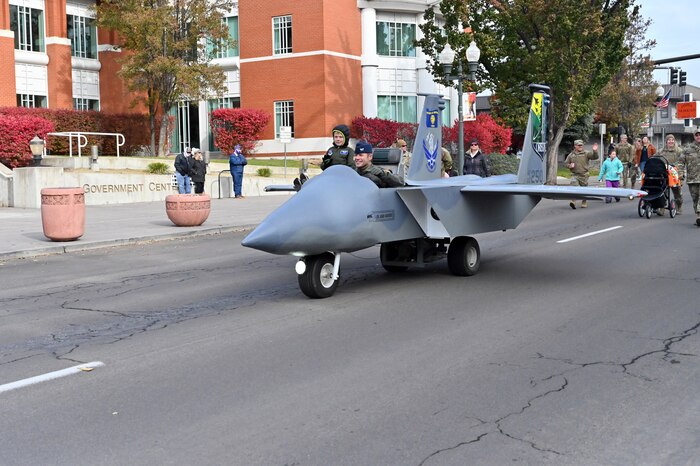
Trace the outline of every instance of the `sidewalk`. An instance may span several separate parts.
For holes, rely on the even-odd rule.
[[[80,239],[70,242],[53,242],[44,236],[40,209],[23,209],[0,207],[0,260],[35,257],[40,255],[65,253],[99,248],[192,236],[208,235],[236,231],[243,231],[252,229],[273,210],[285,202],[293,193],[286,195],[251,197],[244,199],[211,199],[211,215],[204,224],[198,227],[177,227],[167,217],[164,201],[90,206],[86,206],[86,218],[85,233]]]

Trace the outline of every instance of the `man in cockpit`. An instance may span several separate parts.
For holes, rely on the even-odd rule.
[[[396,187],[403,186],[403,181],[397,176],[388,171],[376,166],[372,164],[372,157],[373,148],[368,142],[359,141],[355,148],[354,160],[357,173],[364,177],[368,178],[376,184],[379,188],[390,187]]]

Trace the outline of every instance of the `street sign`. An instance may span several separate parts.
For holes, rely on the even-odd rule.
[[[279,139],[280,143],[286,144],[291,143],[292,135],[292,128],[289,126],[280,126],[279,131],[280,136]]]
[[[477,108],[476,107],[476,92],[467,92],[462,95],[463,101],[463,107],[465,110],[463,117],[463,121],[475,121]]]
[[[599,126],[599,134],[602,135],[606,134],[606,125],[605,123],[601,123]]]
[[[678,102],[676,105],[676,112],[677,110],[676,118],[681,119],[690,119],[699,118],[698,110],[697,101],[693,101],[691,102]]]

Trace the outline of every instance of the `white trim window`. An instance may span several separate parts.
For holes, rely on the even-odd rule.
[[[377,97],[377,114],[378,118],[400,122],[417,123],[417,98],[414,96],[398,96],[394,95],[384,96],[381,95]]]
[[[416,25],[414,24],[389,21],[377,21],[376,26],[376,38],[377,54],[382,56],[403,57],[416,57],[416,52],[414,42],[416,38]]]
[[[83,98],[79,98],[73,97],[73,106],[75,110],[84,111],[88,111],[90,110],[95,111],[99,111],[99,100]]]
[[[38,52],[45,52],[44,12],[43,10],[20,5],[10,4],[10,28],[14,33],[14,39],[15,49],[20,50]]]
[[[68,37],[71,41],[71,52],[72,56],[82,58],[97,59],[97,33],[93,18],[82,16],[67,14],[67,33]]]
[[[292,54],[292,15],[286,15],[288,16],[273,17],[273,55]]]
[[[36,108],[47,108],[47,100],[46,96],[30,94],[17,94],[17,107]]]
[[[295,130],[294,129],[294,103],[293,99],[288,101],[274,101],[275,127],[275,138],[280,139],[280,127],[285,126],[291,127],[292,131],[292,137],[294,137]]]

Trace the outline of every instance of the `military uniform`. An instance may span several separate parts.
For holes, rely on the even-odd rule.
[[[678,168],[679,172],[685,172],[685,179],[688,185],[690,191],[693,204],[693,210],[696,214],[696,225],[700,226],[700,144],[697,142],[693,142],[684,147],[683,151],[678,161]]]
[[[453,169],[453,161],[449,151],[443,147],[441,149],[441,163],[442,161],[441,170],[441,176],[445,176],[446,172],[450,176]]]
[[[588,186],[589,174],[589,160],[595,160],[599,158],[597,152],[591,151],[586,151],[582,149],[575,148],[565,159],[564,163],[570,170],[573,176],[571,180],[571,185]],[[583,208],[587,207],[587,201],[583,200],[581,203],[581,207]],[[570,205],[572,209],[575,209],[575,202],[571,200]],[[583,144],[582,140],[576,140],[574,145]],[[574,164],[573,168],[568,166],[573,163]]]
[[[321,169],[324,170],[333,165],[345,165],[355,169],[354,156],[354,150],[348,146],[350,131],[346,125],[338,125],[333,129],[332,134],[338,133],[344,135],[344,142],[339,146],[335,145],[335,142],[327,151],[322,160]]]
[[[654,156],[661,156],[665,158],[670,165],[674,165],[678,169],[678,162],[682,155],[682,149],[676,145],[672,150],[666,146]],[[681,214],[683,201],[682,192],[682,183],[681,185],[671,188],[677,209],[677,213]],[[680,170],[678,170],[679,176],[679,180],[683,183],[684,177]]]
[[[618,143],[615,147],[618,159],[619,159],[623,166],[623,183],[622,187],[625,188],[633,186],[636,181],[636,171],[634,168],[633,147],[630,143],[625,142],[623,143]],[[627,184],[632,180],[632,185]]]
[[[375,183],[380,188],[403,186],[403,183],[399,177],[379,167],[370,164],[366,169],[356,168],[356,170],[360,175],[369,179]]]

